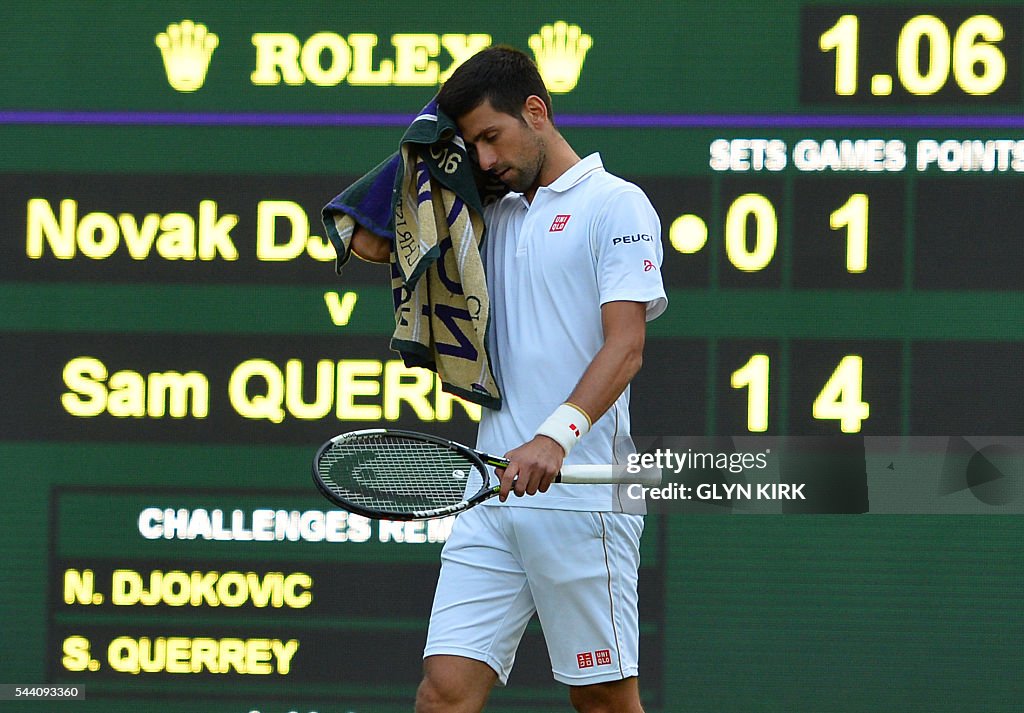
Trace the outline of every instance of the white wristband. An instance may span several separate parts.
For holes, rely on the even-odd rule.
[[[589,416],[580,408],[567,402],[560,405],[541,425],[535,435],[544,435],[556,441],[561,445],[567,456],[579,440],[589,432],[591,425]]]

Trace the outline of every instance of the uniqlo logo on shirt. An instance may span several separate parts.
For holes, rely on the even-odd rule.
[[[611,664],[610,650],[604,649],[606,650],[599,650],[595,652],[596,662],[598,666]]]
[[[594,665],[594,658],[592,652],[577,653],[578,667],[581,669],[593,667]]]
[[[565,227],[571,216],[569,215],[560,215],[555,216],[553,223],[549,229],[549,232],[561,232]]]

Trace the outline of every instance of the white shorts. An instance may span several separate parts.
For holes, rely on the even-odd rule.
[[[526,625],[536,610],[547,644],[555,680],[575,686],[624,679],[638,674],[638,640],[637,583],[643,516],[629,514],[480,505],[460,515],[442,552],[442,564],[432,611],[424,656],[445,654],[462,656],[488,663],[505,685]]]

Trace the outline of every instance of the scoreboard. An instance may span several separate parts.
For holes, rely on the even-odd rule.
[[[807,508],[760,516],[721,508],[658,511],[647,518],[641,576],[641,686],[647,711],[1012,711],[1021,697],[1024,570],[1020,446],[1024,437],[1024,4],[944,2],[523,2],[501,9],[473,2],[451,11],[413,2],[14,2],[0,6],[0,395],[0,460],[4,485],[1,684],[4,710],[41,710],[40,698],[85,691],[77,711],[388,713],[412,706],[440,549],[453,524],[373,522],[329,508],[309,481],[313,450],[335,432],[382,425],[425,431],[472,443],[480,408],[444,393],[435,374],[405,367],[387,345],[394,323],[387,271],[353,260],[338,278],[319,218],[322,205],[396,148],[403,129],[460,61],[494,42],[531,52],[552,92],[556,124],[581,156],[599,150],[607,168],[643,187],[662,218],[668,312],[649,325],[644,367],[631,388],[637,443],[812,443],[862,455],[854,475],[871,506]],[[488,711],[568,710],[565,690],[552,682],[542,633],[534,621],[528,629],[507,689],[495,690]],[[880,497],[915,490],[924,497],[879,509]],[[850,477],[826,459],[818,480]]]

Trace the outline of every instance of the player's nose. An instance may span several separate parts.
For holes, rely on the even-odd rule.
[[[490,171],[495,166],[497,159],[496,153],[493,150],[486,147],[477,147],[477,158],[481,169],[485,171]]]

